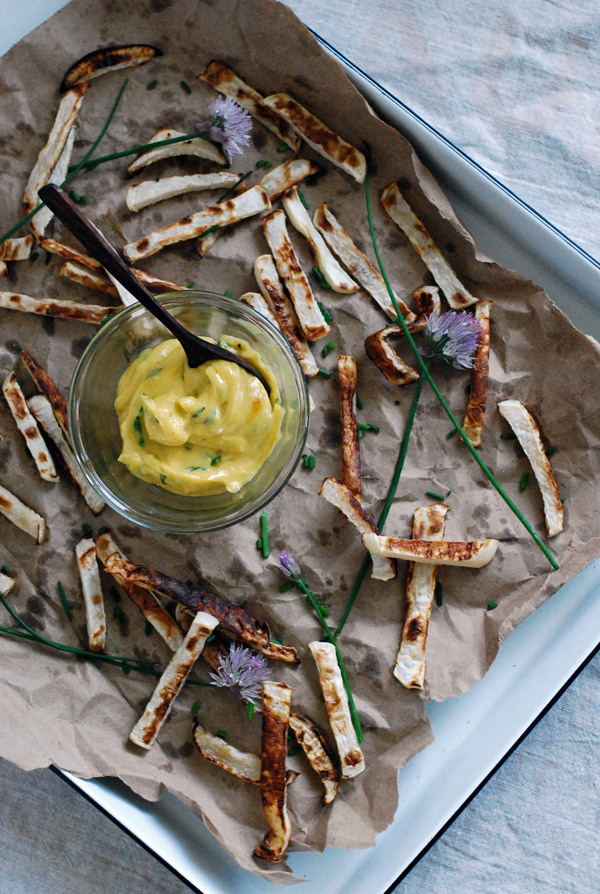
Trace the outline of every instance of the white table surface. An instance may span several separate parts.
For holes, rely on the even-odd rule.
[[[600,6],[581,0],[503,0],[433,0],[425,5],[412,0],[288,0],[288,4],[309,25],[394,93],[595,257],[600,257],[600,55]],[[594,661],[396,891],[402,894],[457,894],[539,894],[597,894],[600,835],[600,812],[598,808],[600,692],[600,659]],[[145,894],[149,889],[166,894],[181,894],[189,889],[49,770],[28,774],[0,761],[0,894]],[[24,0],[23,6],[34,28],[53,0]]]

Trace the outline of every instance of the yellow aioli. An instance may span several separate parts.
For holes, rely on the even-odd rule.
[[[246,359],[262,372],[271,389],[270,398],[260,381],[233,362],[222,360],[210,361],[195,369],[189,368],[183,349],[177,340],[169,339],[137,356],[120,379],[115,402],[123,444],[119,460],[137,477],[175,493],[193,496],[209,495],[226,491],[236,493],[253,478],[271,453],[280,436],[283,411],[274,375],[247,343],[226,336],[221,339],[223,345]]]

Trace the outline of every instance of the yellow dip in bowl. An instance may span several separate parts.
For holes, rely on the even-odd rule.
[[[269,397],[260,381],[232,361],[212,360],[194,369],[189,368],[183,349],[177,340],[170,339],[138,355],[123,374],[119,382],[115,403],[123,445],[119,460],[137,477],[177,494],[192,496],[202,496],[226,491],[236,493],[253,478],[269,456],[280,437],[284,412],[274,376],[258,355],[244,341],[223,336],[223,345],[248,361],[262,373],[270,388]]]

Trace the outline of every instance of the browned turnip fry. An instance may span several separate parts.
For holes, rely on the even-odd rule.
[[[488,539],[484,541],[444,541],[436,542],[424,540],[413,540],[389,537],[369,533],[362,536],[363,543],[371,553],[422,563],[434,565],[452,565],[466,567],[480,568],[486,565],[494,558],[500,541],[493,539]]]
[[[424,685],[426,642],[430,615],[434,597],[437,572],[437,566],[410,562],[408,571],[406,587],[407,610],[402,633],[401,643],[393,671],[394,675],[405,687],[422,689]],[[444,504],[435,504],[417,508],[414,513],[412,535],[414,540],[430,540],[441,541],[444,533],[444,519],[449,507]]]
[[[230,773],[256,785],[260,785],[261,763],[260,755],[242,752],[219,737],[211,734],[197,721],[195,721],[193,731],[193,739],[202,757]]]
[[[340,355],[338,361],[338,370],[341,405],[343,483],[360,503],[362,492],[360,454],[358,424],[355,412],[357,380],[357,368],[355,359],[351,356]]]
[[[222,152],[211,142],[199,136],[186,141],[175,143],[146,151],[137,157],[128,168],[128,173],[133,173],[149,165],[166,158],[185,156],[191,156],[206,159],[222,165],[226,164],[226,159]],[[185,136],[182,132],[169,128],[161,128],[146,143],[150,144]]]
[[[261,770],[260,779],[261,797],[264,815],[270,828],[260,845],[254,851],[255,855],[270,862],[280,862],[291,837],[291,824],[287,810],[286,772],[287,739],[290,711],[292,689],[285,684],[266,680],[263,684],[263,711],[261,737]]]
[[[93,305],[84,305],[69,301],[63,301],[48,299],[37,299],[24,295],[11,292],[0,292],[0,308],[66,319],[70,319],[100,325],[103,319],[116,313],[122,308],[118,307],[108,307]]]
[[[67,177],[74,145],[76,129],[74,126],[69,132],[66,143],[55,166],[47,182],[50,184],[60,185]],[[48,225],[52,220],[54,216],[51,210],[47,206],[43,206],[31,220],[30,224],[36,238],[41,239]]]
[[[277,319],[280,328],[284,336],[290,345],[304,372],[307,377],[317,376],[319,369],[298,321],[293,305],[286,294],[280,279],[272,256],[267,254],[259,257],[255,262],[254,271],[256,280],[261,292]]]
[[[414,382],[419,378],[419,373],[402,359],[391,346],[388,341],[391,336],[400,337],[405,333],[401,325],[390,325],[381,330],[370,335],[365,341],[365,350],[369,358],[389,382],[401,386]],[[413,333],[419,331],[426,325],[426,320],[422,315],[407,328]]]
[[[118,574],[126,580],[156,592],[183,605],[194,612],[204,611],[216,617],[220,624],[221,633],[251,646],[268,646],[270,638],[267,625],[251,616],[245,609],[191,584],[182,582],[152,569],[125,561],[114,554],[107,558],[106,569],[110,574]]]
[[[72,261],[68,261],[60,268],[59,275],[71,280],[92,290],[98,291],[112,298],[119,298],[118,291],[105,274],[101,272],[95,272]]]
[[[2,572],[0,572],[0,595],[7,595],[14,586],[15,584],[15,580]]]
[[[380,532],[373,519],[363,508],[349,488],[344,484],[332,478],[325,478],[318,494],[340,510],[357,529],[361,534],[371,532],[379,535]],[[377,556],[372,556],[372,578],[386,581],[394,578],[396,574],[395,563],[393,559]]]
[[[92,539],[83,539],[75,547],[78,567],[81,581],[85,607],[89,647],[92,652],[104,652],[106,639],[106,619],[95,544]]]
[[[222,204],[209,207],[203,211],[186,217],[168,226],[155,231],[134,243],[126,244],[123,249],[124,257],[131,263],[154,254],[166,246],[197,237],[206,229],[214,225],[222,227],[229,226],[243,219],[262,213],[270,208],[270,201],[266,192],[261,186],[255,186],[245,192],[226,200]]]
[[[278,319],[272,311],[264,297],[260,294],[255,292],[247,292],[240,296],[239,300],[251,307],[258,313],[265,317],[275,328],[281,331]]]
[[[133,185],[129,188],[126,199],[127,206],[132,211],[137,212],[150,205],[184,194],[212,189],[226,189],[238,182],[240,175],[232,172],[216,172],[207,174],[196,174],[163,178],[158,181],[154,180],[146,181]]]
[[[263,217],[262,223],[265,236],[273,255],[279,274],[283,280],[288,291],[304,334],[309,341],[313,341],[330,333],[330,327],[326,322],[315,298],[307,278],[300,264],[288,235],[283,211],[277,210]]]
[[[498,403],[498,410],[510,425],[530,463],[542,495],[545,520],[547,528],[548,537],[556,536],[563,529],[564,512],[556,479],[552,468],[545,451],[537,422],[532,415],[519,400],[506,400]]]
[[[87,54],[71,66],[65,75],[60,87],[61,94],[77,85],[82,84],[107,73],[129,67],[136,67],[164,54],[156,47],[145,45],[124,45],[122,46],[113,46],[96,50]]]
[[[0,277],[5,276],[8,272],[8,268],[6,262],[0,260]]]
[[[16,526],[35,539],[38,545],[44,542],[46,535],[46,523],[44,519],[5,488],[0,485],[0,513],[2,514]]]
[[[441,300],[439,294],[439,286],[424,286],[414,292],[415,307],[419,316],[428,316],[432,314],[441,314]]]
[[[212,61],[204,73],[199,75],[198,78],[213,86],[216,90],[232,99],[275,134],[295,152],[299,149],[300,139],[289,124],[263,102],[263,96],[237,76],[233,71],[218,61]]]
[[[117,574],[113,574],[114,578],[132,600],[141,610],[145,618],[159,634],[172,651],[177,651],[183,641],[183,635],[178,625],[152,592],[128,581]],[[101,534],[96,540],[97,554],[105,567],[110,556],[116,554],[125,561],[128,561],[109,534]],[[191,613],[190,624],[194,617]]]
[[[13,371],[4,381],[2,390],[18,429],[23,436],[42,479],[52,482],[57,481],[59,477],[47,446],[40,432],[36,421],[30,412],[15,374]]]
[[[471,390],[463,424],[463,430],[475,448],[480,446],[488,395],[490,336],[490,315],[492,303],[488,301],[480,301],[476,306],[476,311],[475,315],[480,324],[481,329],[477,351],[471,379]]]
[[[138,280],[146,285],[151,289],[162,291],[185,291],[187,287],[169,281],[137,268],[133,268],[132,271]]]
[[[329,128],[319,119],[289,95],[285,93],[278,93],[265,98],[264,102],[290,124],[293,129],[316,151],[351,175],[357,182],[362,183],[366,175],[366,159],[362,152],[349,144]]]
[[[34,241],[34,236],[28,235],[24,237],[8,239],[0,245],[0,260],[4,262],[13,261],[25,260],[30,258]]]
[[[339,772],[334,762],[333,757],[322,734],[314,722],[306,716],[291,712],[289,724],[293,731],[309,762],[323,783],[325,790],[322,800],[324,806],[332,803],[337,793],[339,782]]]
[[[144,713],[128,737],[133,743],[146,750],[151,747],[170,712],[175,698],[179,693],[203,648],[206,640],[218,623],[216,618],[200,610],[196,615],[181,645],[165,669],[146,708]]]
[[[215,639],[206,643],[202,653],[202,657],[207,664],[214,670],[218,671],[221,666],[221,658],[228,654],[229,650],[224,641],[215,635]],[[189,621],[189,615],[191,614],[188,610],[184,609],[185,615],[184,623],[182,625],[183,629],[187,631],[191,625],[193,618]]]
[[[427,267],[453,309],[460,309],[475,303],[478,299],[472,295],[460,282],[455,273],[435,243],[424,225],[416,216],[402,195],[397,183],[392,183],[384,192],[381,198],[381,203],[392,219],[404,232]]]
[[[286,663],[300,663],[301,659],[297,650],[293,647],[284,645],[271,641],[265,646],[251,646],[252,649],[262,654],[269,659],[282,661]]]
[[[57,421],[66,437],[69,438],[68,425],[68,415],[67,402],[64,396],[50,376],[25,348],[21,353],[21,358],[35,382],[38,389],[49,401]]]
[[[82,266],[94,271],[102,272],[103,268],[101,264],[93,258],[52,238],[46,237],[40,240],[40,248],[49,253],[63,258],[69,261],[73,261]]]

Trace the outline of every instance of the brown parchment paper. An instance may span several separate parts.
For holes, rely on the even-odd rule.
[[[99,131],[126,73],[130,82],[101,154],[144,142],[160,125],[190,131],[216,94],[195,78],[213,58],[225,61],[262,93],[289,91],[353,144],[369,143],[373,153],[373,208],[384,261],[397,293],[405,298],[431,278],[408,242],[378,205],[380,191],[395,178],[472,293],[493,301],[489,402],[481,454],[539,531],[544,531],[541,497],[533,480],[521,496],[516,490],[528,463],[514,442],[502,440],[497,401],[515,396],[533,410],[558,453],[551,459],[566,503],[565,530],[551,542],[562,567],[555,573],[456,440],[446,440],[450,425],[429,389],[424,390],[401,484],[385,531],[409,537],[414,508],[426,502],[425,490],[452,491],[446,529],[448,539],[498,538],[501,542],[495,561],[482,570],[440,568],[445,603],[433,611],[427,649],[426,695],[438,700],[462,693],[483,676],[508,633],[561,585],[598,556],[600,427],[596,344],[576,330],[536,285],[480,255],[434,180],[399,134],[376,118],[342,72],[288,9],[270,0],[75,0],[13,48],[0,62],[1,219],[5,230],[18,218],[24,184],[54,119],[60,81],[69,64],[100,45],[141,42],[158,45],[166,55],[140,69],[95,80],[82,105],[74,158],[80,158]],[[152,534],[107,511],[95,520],[66,481],[53,485],[40,481],[5,404],[0,402],[0,481],[46,517],[51,534],[41,548],[0,516],[0,562],[18,574],[18,586],[10,598],[32,626],[58,641],[86,643],[85,621],[73,549],[84,522],[109,526],[127,556],[173,575],[200,582],[270,622],[273,635],[301,650],[300,667],[273,665],[274,677],[293,686],[293,707],[312,716],[328,734],[327,721],[307,643],[321,632],[299,592],[279,593],[278,551],[287,547],[338,621],[364,554],[354,528],[316,494],[325,475],[341,476],[341,440],[335,352],[321,360],[319,343],[314,349],[321,365],[334,371],[333,377],[309,382],[315,404],[307,448],[318,457],[313,473],[300,468],[269,509],[272,558],[265,561],[255,548],[259,525],[255,519],[218,534],[193,537]],[[258,790],[203,761],[191,744],[191,705],[199,699],[201,721],[209,730],[227,729],[230,742],[245,750],[259,750],[260,716],[248,721],[243,705],[223,690],[186,688],[152,751],[142,756],[126,742],[153,688],[152,679],[64,657],[3,636],[0,640],[0,754],[28,770],[53,764],[85,777],[118,776],[142,796],[157,800],[164,786],[191,806],[241,866],[283,885],[297,881],[286,867],[261,864],[251,856],[265,829]],[[423,696],[403,689],[391,676],[403,619],[405,567],[387,584],[367,580],[340,640],[364,730],[367,772],[344,784],[332,808],[320,808],[320,785],[301,754],[289,760],[302,774],[289,790],[294,849],[369,846],[392,819],[398,803],[397,770],[433,739]],[[381,427],[361,440],[365,507],[377,517],[389,483],[413,390],[389,386],[364,355],[363,339],[387,321],[366,293],[344,296],[322,291],[318,296],[333,314],[331,339],[359,364],[360,419]],[[253,260],[268,249],[258,221],[251,221],[222,236],[202,262],[190,243],[170,248],[140,266],[181,283],[238,295],[254,288]],[[204,195],[186,196],[131,214],[126,207],[126,160],[101,167],[72,184],[87,197],[87,212],[115,242],[137,238],[211,202]],[[67,392],[74,366],[94,331],[88,325],[0,311],[0,375],[16,368],[30,389],[18,358],[18,345],[26,346]],[[314,186],[302,186],[311,210],[326,199],[359,246],[370,254],[363,189],[329,165],[327,176]],[[146,637],[139,609],[121,595],[122,616],[114,619],[115,590],[104,578],[111,653],[156,657],[164,667],[170,655],[155,633]],[[32,295],[107,303],[106,299],[58,277],[59,259],[45,266],[42,259],[13,265],[0,287]],[[251,148],[232,166],[243,173],[261,157],[281,164],[277,138],[255,123]],[[434,374],[461,419],[469,375],[436,365]],[[209,170],[209,163],[189,159],[161,163],[136,178]],[[57,580],[64,583],[75,615],[70,627],[57,599]],[[290,226],[293,241],[308,269],[313,265],[303,240]],[[179,85],[183,78],[193,87],[189,97]],[[485,611],[491,598],[500,604],[494,612]],[[321,160],[303,146],[301,156]],[[72,241],[57,225],[57,238]]]

